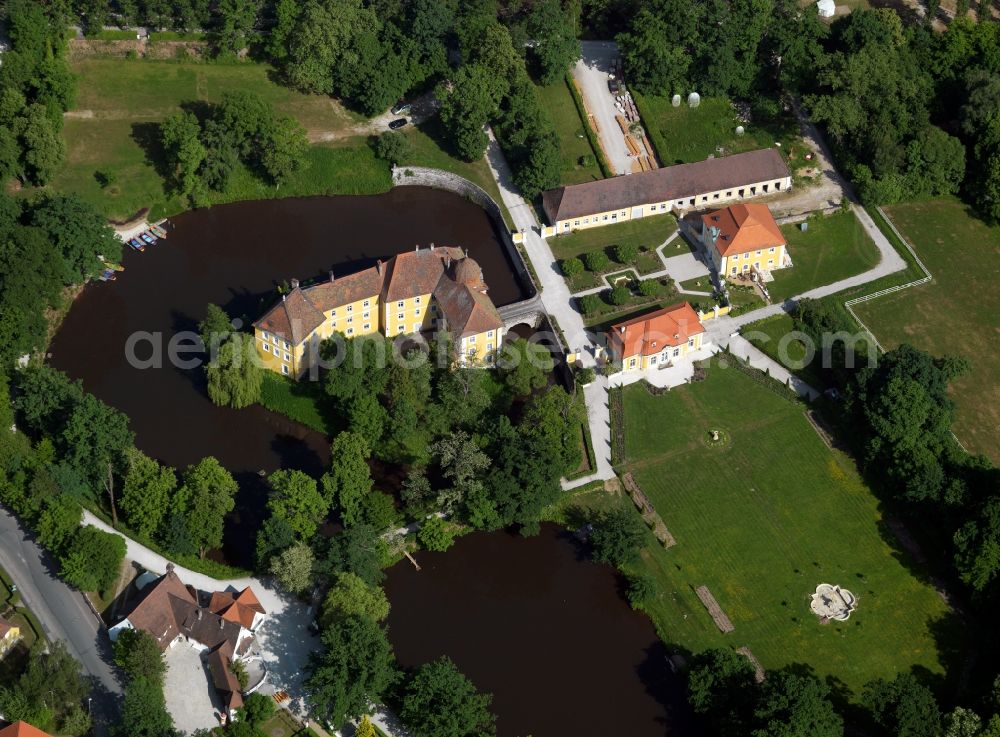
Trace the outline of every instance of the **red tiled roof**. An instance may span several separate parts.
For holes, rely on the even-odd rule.
[[[178,634],[180,630],[172,600],[176,600],[183,606],[197,607],[197,602],[175,573],[171,570],[149,587],[141,601],[135,606],[127,618],[134,628],[147,632],[155,638],[161,650],[166,649]]]
[[[13,627],[8,621],[1,617],[0,618],[0,641],[4,638]]]
[[[253,625],[255,613],[265,614],[266,612],[251,589],[247,587],[236,596],[231,592],[216,592],[212,594],[208,609],[228,621],[235,622],[249,630]]]
[[[298,345],[324,322],[324,315],[304,294],[297,286],[262,318],[256,322],[255,326],[289,341],[294,345]]]
[[[401,300],[432,293],[439,282],[443,273],[452,261],[457,261],[465,257],[461,249],[454,247],[423,248],[421,249],[396,255],[388,263],[388,276],[386,280],[383,299],[387,302]]]
[[[723,256],[785,245],[785,239],[766,205],[740,203],[702,216],[703,231],[710,240],[712,227],[719,229],[714,241],[715,248]]]
[[[446,318],[448,329],[458,337],[477,334],[503,327],[503,321],[492,302],[485,292],[465,284],[457,283],[444,274],[434,292],[441,314]]]
[[[777,149],[769,148],[691,163],[681,164],[643,172],[557,188],[543,193],[543,206],[550,223],[605,212],[627,209],[639,205],[680,200],[702,194],[741,187],[747,185],[779,179],[790,176],[788,168]]]
[[[362,271],[340,277],[308,287],[304,291],[308,299],[316,308],[325,313],[338,307],[376,296],[382,292],[384,268],[372,267]]]
[[[618,324],[612,325],[608,332],[610,341],[615,345],[621,358],[638,355],[647,356],[660,352],[663,348],[683,345],[692,336],[705,332],[696,312],[689,303],[684,302],[664,308]]]
[[[9,725],[0,729],[0,737],[51,737],[47,733],[23,721],[17,721]]]

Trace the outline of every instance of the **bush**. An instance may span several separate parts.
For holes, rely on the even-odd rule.
[[[595,371],[591,368],[583,368],[577,371],[577,381],[582,385],[587,385],[594,381],[596,376]]]
[[[403,132],[390,130],[383,133],[373,140],[372,147],[374,152],[377,157],[391,164],[398,164],[409,155],[410,151],[409,141]]]
[[[604,513],[594,524],[594,528],[590,539],[596,561],[620,566],[634,559],[642,544],[645,533],[645,526],[637,511],[628,506],[621,506]]]
[[[426,519],[417,534],[417,539],[423,547],[430,551],[443,552],[450,548],[454,541],[454,535],[448,528],[447,523],[440,517],[434,516]]]
[[[662,290],[660,283],[654,279],[647,279],[639,282],[638,288],[641,295],[645,297],[651,297],[660,294]]]
[[[631,607],[636,609],[641,607],[643,603],[653,598],[656,594],[656,583],[650,576],[642,574],[634,574],[629,576],[627,580],[628,586],[626,595]]]
[[[584,255],[583,260],[588,270],[592,272],[599,273],[608,269],[610,265],[610,260],[606,253],[602,250],[596,250],[588,253]]]
[[[638,248],[634,245],[619,244],[614,247],[614,257],[617,262],[621,264],[629,264],[634,262],[638,256]]]
[[[592,315],[597,313],[601,307],[601,300],[599,296],[595,294],[590,294],[579,298],[578,302],[581,312],[586,315]]]
[[[630,289],[626,286],[616,286],[608,293],[608,299],[611,304],[615,306],[621,306],[627,304],[631,298],[632,295]]]
[[[586,154],[579,157],[578,162],[581,167],[593,167],[596,163],[595,157],[591,154]]]
[[[584,264],[579,258],[573,257],[562,260],[560,267],[564,275],[568,277],[575,277],[584,272]]]

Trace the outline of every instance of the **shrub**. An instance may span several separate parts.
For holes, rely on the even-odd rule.
[[[621,264],[628,264],[634,262],[638,256],[638,249],[635,245],[627,244],[619,244],[614,247],[614,257],[617,262]]]
[[[610,260],[607,255],[603,250],[596,250],[588,253],[584,255],[583,260],[586,266],[589,271],[598,273],[607,270],[610,265]]]
[[[635,510],[627,506],[622,506],[608,511],[601,515],[595,523],[590,539],[595,560],[620,566],[635,558],[642,544],[645,528],[641,518]]]
[[[642,296],[647,297],[655,296],[661,293],[662,288],[659,282],[654,279],[647,279],[639,282],[639,291]]]
[[[587,154],[580,156],[578,162],[581,167],[593,167],[596,163],[595,157],[591,154]]]
[[[373,140],[372,145],[373,150],[377,157],[391,164],[398,164],[409,155],[410,149],[409,141],[405,135],[399,131],[394,131],[390,130],[383,133]]]
[[[418,540],[423,547],[431,551],[443,552],[450,548],[454,541],[454,536],[443,519],[436,516],[432,516],[424,522],[417,534]]]
[[[650,576],[643,574],[635,574],[629,576],[627,580],[628,586],[626,595],[630,605],[634,608],[639,608],[645,602],[653,598],[656,593],[656,583]]]
[[[579,258],[573,257],[562,260],[560,265],[561,269],[565,276],[570,277],[575,277],[584,272],[584,264]]]
[[[595,294],[590,294],[579,298],[579,307],[582,313],[586,315],[592,315],[598,312],[601,307],[601,300],[599,296]]]
[[[627,286],[615,286],[608,294],[608,299],[611,304],[617,306],[621,306],[627,304],[631,298],[631,291]]]
[[[591,368],[583,368],[577,371],[577,381],[582,385],[586,385],[594,381],[596,376],[595,371]]]

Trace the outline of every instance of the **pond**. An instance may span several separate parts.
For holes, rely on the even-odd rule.
[[[241,487],[236,510],[228,524],[224,556],[233,563],[250,564],[254,533],[261,521],[264,489],[257,472],[296,467],[318,477],[328,459],[328,438],[258,406],[240,410],[217,407],[206,396],[203,369],[172,367],[138,369],[127,362],[125,348],[129,336],[143,330],[162,337],[163,345],[177,332],[195,329],[209,302],[220,304],[230,315],[252,323],[273,300],[277,284],[295,278],[306,280],[325,277],[332,267],[341,275],[370,266],[377,259],[431,243],[461,246],[481,264],[493,301],[500,306],[525,297],[490,218],[478,206],[454,194],[423,187],[399,187],[384,195],[360,197],[326,197],[249,202],[192,211],[175,218],[168,238],[139,253],[126,249],[123,271],[115,282],[89,284],[71,309],[50,347],[50,364],[83,382],[85,389],[129,416],[138,447],[161,462],[182,468],[212,454],[233,473]]]
[[[447,654],[481,691],[492,692],[499,737],[607,737],[611,735],[658,737],[690,733],[682,680],[668,669],[667,652],[646,615],[633,611],[622,597],[623,582],[613,567],[591,563],[586,552],[571,534],[554,525],[544,524],[539,535],[527,539],[513,533],[475,533],[459,538],[447,553],[417,552],[419,572],[405,559],[390,570],[384,587],[392,604],[388,631],[400,664],[413,667]]]

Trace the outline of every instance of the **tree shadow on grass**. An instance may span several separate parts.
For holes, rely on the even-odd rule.
[[[131,128],[131,137],[142,150],[145,156],[145,161],[152,166],[158,175],[166,182],[170,175],[170,168],[165,149],[162,143],[160,122],[145,122],[143,123],[132,123]]]

